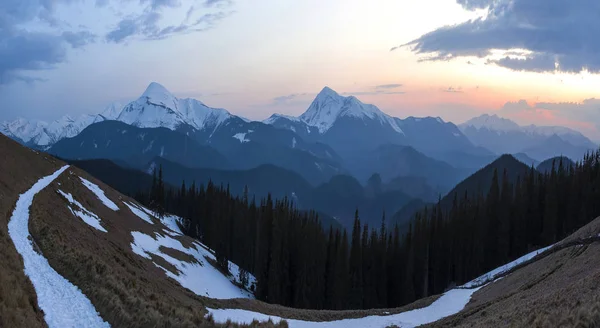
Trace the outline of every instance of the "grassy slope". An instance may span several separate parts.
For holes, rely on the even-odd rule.
[[[483,288],[474,294],[472,299],[463,312],[430,325],[437,327],[455,326],[462,327],[548,327],[552,326],[571,327],[591,327],[600,322],[600,300],[599,296],[600,266],[600,244],[598,237],[600,230],[600,217],[555,246],[557,250],[518,269],[502,279]],[[559,247],[561,244],[586,241],[580,246]]]
[[[37,305],[37,298],[32,285],[23,272],[23,262],[21,257],[17,252],[8,233],[8,223],[19,195],[29,189],[39,178],[52,173],[59,168],[60,164],[50,157],[45,155],[39,155],[0,134],[0,154],[2,158],[0,162],[0,327],[46,327],[43,314]]]

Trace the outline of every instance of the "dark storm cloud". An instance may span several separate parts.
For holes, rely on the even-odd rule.
[[[506,58],[490,62],[510,69],[540,72],[550,71],[575,72],[586,70],[596,73],[600,72],[600,42],[597,41],[600,34],[600,21],[597,16],[600,11],[600,1],[592,0],[457,0],[467,10],[482,9],[487,10],[487,17],[468,21],[457,25],[442,27],[404,45],[410,46],[413,51],[422,55],[425,60],[447,60],[459,57],[470,56],[487,57],[492,49],[508,50],[513,49],[528,49],[528,59]]]

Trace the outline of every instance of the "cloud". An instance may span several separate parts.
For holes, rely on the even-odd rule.
[[[539,72],[557,71],[562,72],[580,72],[584,70],[600,74],[600,42],[597,42],[597,36],[600,32],[600,21],[597,17],[600,10],[600,0],[456,0],[467,10],[485,10],[485,15],[480,18],[467,21],[457,25],[441,27],[418,38],[404,45],[422,56],[423,60],[449,60],[459,57],[477,56],[487,58],[489,63],[515,70]],[[522,48],[528,52],[526,58],[516,58],[512,57],[497,59],[492,56],[492,50],[509,51]]]
[[[382,85],[379,85],[375,86],[375,89],[393,89],[398,88],[404,86],[401,84],[386,84]]]
[[[276,97],[272,99],[274,104],[279,104],[288,103],[298,98],[305,97],[310,95],[314,95],[315,94],[302,93],[298,93],[296,94],[292,94],[280,96]]]
[[[172,8],[180,6],[181,4],[179,0],[141,0],[142,3],[146,3],[148,2],[150,3],[150,7],[154,10],[158,9],[162,7],[170,7]]]
[[[377,91],[363,91],[349,92],[345,92],[341,93],[341,95],[348,96],[354,96],[373,95],[381,95],[400,94],[404,94],[407,92],[401,91],[393,91],[387,92],[379,90],[375,90]]]
[[[510,101],[504,104],[501,110],[508,113],[514,113],[526,111],[530,111],[534,110],[534,107],[530,105],[529,104],[526,100],[520,99],[522,100],[512,102]]]
[[[74,48],[78,48],[86,46],[87,44],[95,42],[96,36],[88,31],[83,31],[75,32],[67,31],[62,34],[63,39],[68,43]]]
[[[462,87],[458,87],[456,88],[452,86],[449,87],[441,90],[442,92],[451,93],[463,93]]]
[[[109,32],[106,36],[106,40],[112,42],[118,43],[122,42],[127,38],[134,35],[138,32],[138,25],[135,20],[129,19],[123,19],[118,23],[117,28]]]
[[[20,71],[32,71],[50,69],[66,60],[66,52],[67,48],[62,37],[57,36],[45,33],[38,33],[22,31],[0,30],[0,37],[0,54],[0,85],[9,83],[15,81],[27,81],[32,82],[36,78],[26,78]]]
[[[58,16],[57,8],[62,5],[81,4],[83,0],[0,0],[0,85],[19,81],[30,83],[45,81],[41,78],[30,75],[36,71],[52,69],[67,60],[70,49],[83,48],[101,39],[115,43],[122,43],[136,36],[143,40],[155,40],[167,38],[174,35],[204,31],[214,28],[219,22],[234,12],[213,8],[224,8],[234,3],[230,0],[113,0],[117,4],[131,2],[141,5],[138,12],[126,14],[110,31],[97,31],[102,37],[82,26],[75,28],[70,25],[65,18]],[[200,3],[207,8],[199,14],[193,5],[188,8],[185,20],[179,24],[161,25],[164,10],[181,7],[184,1],[190,3]],[[109,7],[111,0],[93,0],[90,7],[81,6],[84,10]]]
[[[161,40],[174,35],[206,31],[215,27],[222,20],[233,14],[233,11],[226,12],[222,11],[206,13],[193,19],[192,17],[196,10],[192,5],[187,11],[185,19],[180,24],[161,27],[160,23],[163,16],[159,11],[147,11],[133,18],[128,17],[120,21],[114,29],[106,34],[107,42],[122,43],[131,37],[139,36],[144,40]]]
[[[203,6],[208,7],[222,7],[229,6],[234,2],[231,0],[204,0],[203,2]]]

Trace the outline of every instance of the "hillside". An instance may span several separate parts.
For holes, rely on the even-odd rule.
[[[229,161],[221,154],[211,147],[198,144],[187,136],[162,127],[156,128],[139,128],[116,121],[106,121],[99,123],[93,124],[86,128],[79,134],[72,138],[63,139],[52,146],[49,152],[62,158],[76,160],[103,159],[122,161],[133,167],[140,168],[154,157],[159,156],[193,167],[216,167],[225,168],[230,167]]]
[[[509,181],[514,183],[519,176],[523,177],[531,168],[511,155],[502,155],[494,161],[467,178],[455,186],[446,196],[442,198],[442,206],[450,206],[455,194],[459,197],[464,197],[465,192],[475,196],[480,192],[485,195],[488,191],[491,185],[493,176],[495,171],[497,172],[499,180],[501,181],[503,173],[506,170]]]
[[[30,150],[0,135],[0,150],[5,156],[0,165],[0,173],[20,172],[0,175],[0,204],[5,210],[0,217],[0,251],[6,265],[0,266],[0,283],[11,288],[0,288],[0,325],[10,327],[25,326],[29,327],[64,326],[64,320],[83,326],[217,326],[230,318],[241,323],[271,319],[287,318],[286,327],[386,327],[392,325],[407,327],[431,323],[435,326],[523,326],[544,327],[560,321],[564,326],[588,326],[598,319],[597,307],[600,301],[595,291],[600,273],[599,247],[600,218],[580,229],[538,256],[537,252],[491,271],[461,288],[449,290],[442,295],[426,298],[400,308],[352,311],[324,311],[300,310],[267,304],[250,299],[251,295],[234,284],[235,276],[224,276],[213,265],[215,257],[210,249],[181,234],[177,217],[155,218],[152,212],[75,167],[69,167],[48,155]],[[237,266],[229,262],[230,270],[235,274]],[[494,282],[481,286],[488,278]]]
[[[431,188],[444,193],[448,191],[468,175],[468,171],[463,169],[457,169],[446,163],[429,157],[409,146],[402,146],[390,144],[381,146],[374,150],[351,159],[346,162],[346,166],[361,180],[365,180],[374,173],[378,173],[383,181],[387,183],[395,178],[403,177],[420,178],[424,178]]]
[[[538,172],[543,173],[550,173],[553,167],[554,167],[557,171],[561,162],[565,170],[569,170],[570,167],[574,167],[576,165],[575,164],[572,160],[567,157],[563,156],[559,156],[557,157],[551,158],[544,161],[539,164],[536,168]]]
[[[249,293],[236,286],[233,277],[226,277],[209,263],[215,257],[207,248],[180,233],[176,217],[156,218],[133,200],[116,192],[78,168],[71,167],[45,154],[34,152],[0,136],[0,149],[5,158],[0,164],[1,172],[20,172],[19,176],[8,174],[0,175],[0,203],[3,209],[0,228],[0,252],[7,261],[0,269],[0,282],[11,289],[0,289],[0,327],[25,327],[64,326],[61,322],[80,323],[76,326],[103,326],[102,322],[107,322],[114,326],[142,327],[159,325],[180,326],[212,324],[205,317],[201,304],[217,304],[206,296],[222,299],[250,297]],[[34,242],[33,247],[26,241],[29,233]],[[18,194],[26,195],[17,203]],[[238,267],[230,264],[233,273]],[[28,200],[31,206],[30,210],[26,209]],[[53,288],[63,288],[60,293]]]

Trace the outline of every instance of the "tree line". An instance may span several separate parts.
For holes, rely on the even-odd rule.
[[[361,223],[360,212],[356,210],[352,231],[322,227],[317,212],[298,210],[290,199],[249,199],[247,188],[241,196],[233,196],[228,187],[209,182],[206,186],[182,183],[181,188],[164,190],[161,168],[151,190],[138,193],[137,199],[159,211],[173,213],[183,218],[183,233],[199,240],[215,251],[218,263],[225,271],[229,260],[236,263],[246,272],[252,273],[257,279],[255,294],[259,300],[291,307],[334,310],[397,307],[427,296],[438,294],[463,283],[540,247],[555,243],[589,222],[600,214],[600,152],[593,152],[573,166],[566,167],[559,160],[548,173],[540,173],[533,169],[511,182],[506,171],[494,172],[490,190],[451,195],[451,205],[443,207],[441,201],[416,213],[407,231],[402,232],[398,226],[387,227],[384,213],[379,227],[370,227]]]

